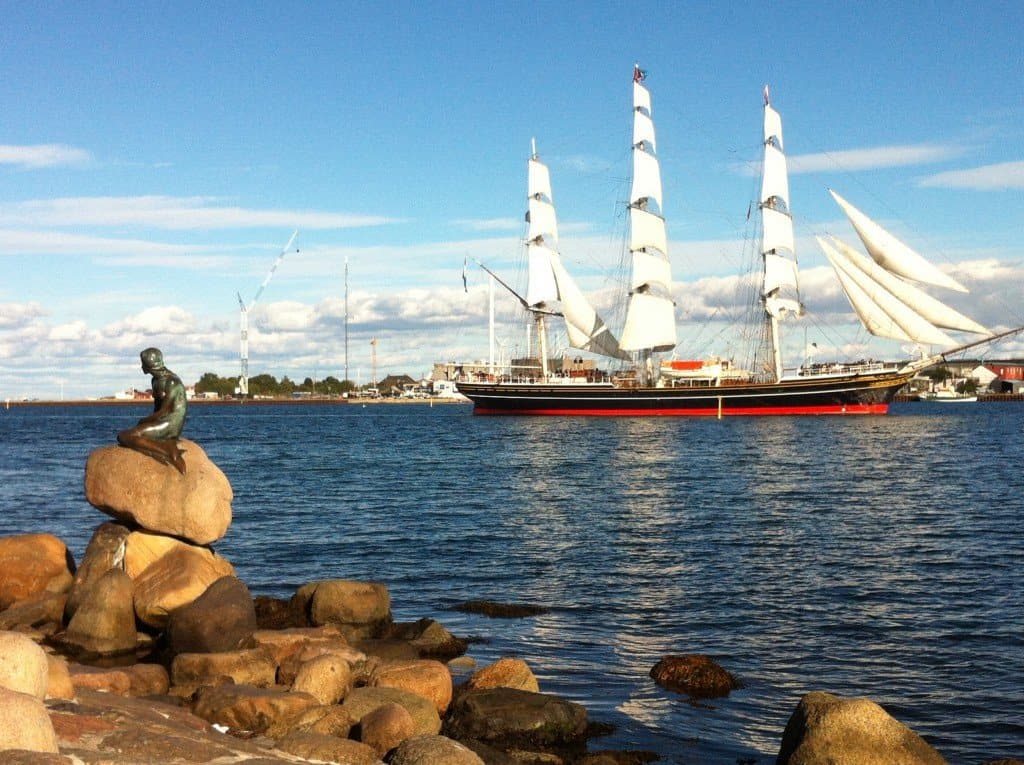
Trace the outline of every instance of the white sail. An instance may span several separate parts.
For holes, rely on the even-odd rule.
[[[559,299],[558,287],[554,275],[552,260],[558,254],[541,242],[533,241],[527,242],[527,252],[528,282],[526,296],[526,301],[530,307],[539,307]]]
[[[526,303],[533,308],[543,307],[553,309],[552,303],[558,302],[565,320],[570,346],[617,358],[626,358],[617,341],[563,265],[557,249],[557,222],[551,187],[549,168],[534,154],[528,162],[528,281]]]
[[[853,226],[868,252],[876,262],[887,270],[910,280],[963,292],[968,291],[964,286],[941,271],[915,251],[898,239],[844,199],[830,188],[829,192],[842,209]]]
[[[977,322],[907,282],[891,274],[871,259],[857,252],[851,247],[835,237],[831,237],[835,249],[883,287],[934,325],[941,328],[991,336],[992,332]]]
[[[877,335],[898,339],[908,339],[917,343],[950,347],[957,345],[955,340],[930,322],[916,310],[908,305],[860,268],[859,259],[850,258],[819,237],[820,245],[839,276],[844,289],[869,332]],[[851,296],[850,283],[855,285],[854,293],[856,300]]]
[[[804,315],[799,295],[799,284],[792,219],[789,210],[789,190],[787,164],[783,149],[782,124],[780,114],[769,104],[769,93],[766,86],[764,93],[764,113],[763,120],[764,154],[760,204],[762,231],[761,252],[764,262],[762,296],[771,331],[773,358],[776,377],[782,379],[783,366],[779,323],[784,319]]]
[[[620,349],[618,341],[592,306],[564,266],[557,254],[552,259],[553,270],[558,286],[562,310],[569,342],[572,347],[619,359],[629,358]]]
[[[632,156],[633,160],[633,176],[630,199],[630,246],[632,261],[631,291],[620,345],[624,351],[670,351],[676,346],[675,305],[671,295],[672,279],[663,220],[660,214],[663,210],[660,168],[655,149],[650,93],[643,84],[644,74],[637,66],[634,70],[633,89],[634,127]],[[658,213],[648,207],[652,201]]]

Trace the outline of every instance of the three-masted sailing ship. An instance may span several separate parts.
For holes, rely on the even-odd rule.
[[[628,208],[631,273],[625,321],[618,339],[590,304],[561,261],[550,174],[533,149],[528,165],[527,295],[518,299],[535,319],[541,367],[535,375],[498,375],[493,379],[457,382],[457,389],[474,402],[474,415],[607,415],[634,416],[681,415],[796,415],[885,414],[898,391],[918,372],[943,360],[948,355],[1020,330],[997,335],[914,286],[913,282],[967,291],[833,191],[868,253],[868,257],[838,239],[818,239],[855,311],[869,333],[916,344],[920,348],[935,346],[949,349],[900,364],[866,361],[784,367],[781,334],[785,323],[803,316],[781,118],[764,90],[763,164],[759,203],[761,272],[759,302],[769,357],[753,371],[737,368],[727,359],[658,361],[658,354],[674,351],[677,341],[671,270],[662,201],[662,188],[651,103],[644,72],[637,65],[633,77],[632,181]],[[627,371],[600,376],[553,374],[548,365],[547,323],[561,317],[571,346],[613,359],[633,362]],[[945,330],[979,334],[983,339],[959,345]]]

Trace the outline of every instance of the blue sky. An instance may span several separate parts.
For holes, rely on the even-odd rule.
[[[767,82],[783,118],[806,303],[850,336],[830,335],[836,354],[900,357],[898,346],[860,333],[812,235],[826,232],[857,241],[825,190],[830,186],[973,289],[953,304],[993,328],[1024,324],[1024,86],[1024,16],[1018,3],[610,3],[27,3],[4,3],[0,40],[0,398],[99,396],[148,382],[138,369],[137,351],[155,344],[187,383],[207,372],[238,374],[238,291],[249,302],[294,228],[299,252],[288,254],[250,316],[250,372],[297,378],[344,374],[344,261],[349,260],[349,368],[352,379],[370,379],[370,338],[377,337],[378,373],[426,374],[435,360],[484,358],[487,352],[485,276],[471,267],[468,294],[461,287],[462,262],[475,257],[515,282],[521,276],[526,157],[532,136],[551,169],[564,258],[601,303],[618,279],[629,161],[631,72],[635,60],[648,72],[662,164],[683,357],[730,349],[708,320],[735,286],[760,151],[761,90]],[[508,350],[520,341],[510,299],[501,297],[499,334]],[[1024,342],[1000,344],[1000,356],[1024,354]]]

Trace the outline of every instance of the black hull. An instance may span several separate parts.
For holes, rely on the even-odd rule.
[[[752,383],[732,384],[715,387],[624,387],[583,383],[561,384],[526,383],[457,383],[457,389],[474,403],[474,415],[588,416],[736,416],[885,414],[896,393],[912,376],[906,373],[890,372],[866,375],[785,380],[777,383]]]

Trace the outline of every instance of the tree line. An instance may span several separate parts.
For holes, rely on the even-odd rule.
[[[331,396],[338,395],[356,390],[357,386],[350,380],[339,380],[332,375],[316,381],[309,377],[298,383],[285,376],[279,380],[268,374],[261,374],[250,377],[248,384],[250,396],[288,397],[296,393]],[[239,377],[221,377],[211,372],[205,372],[194,387],[197,393],[215,393],[223,397],[235,396],[239,383]]]

